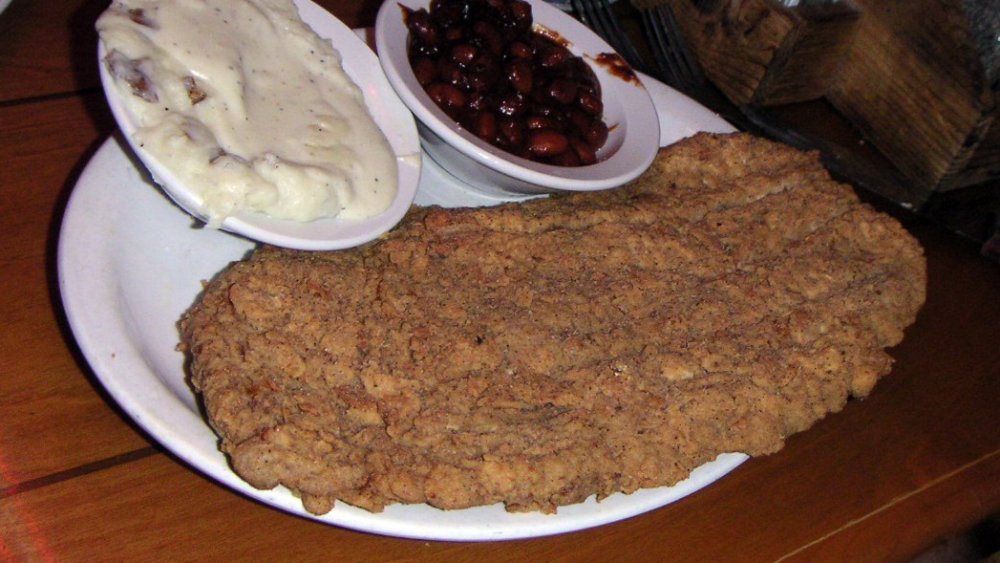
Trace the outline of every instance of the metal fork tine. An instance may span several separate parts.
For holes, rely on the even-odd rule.
[[[699,62],[689,49],[684,39],[672,8],[666,4],[660,4],[656,10],[657,18],[662,20],[665,29],[671,37],[677,59],[684,69],[691,87],[698,87],[704,83],[704,76]]]
[[[643,26],[657,70],[655,74],[658,78],[669,84],[673,85],[677,85],[677,79],[670,63],[663,32],[658,25],[653,22],[653,10],[649,9],[640,10],[641,19]]]
[[[661,4],[641,11],[642,20],[651,44],[651,49],[655,59],[660,68],[660,76],[670,85],[689,94],[697,92],[705,82],[698,63],[687,49],[671,8],[667,5]]]
[[[655,42],[654,46],[660,53],[668,74],[672,79],[673,85],[682,90],[690,91],[690,78],[687,72],[687,67],[683,64],[683,60],[679,53],[676,39],[674,35],[675,30],[671,28],[663,16],[660,7],[655,7],[647,11],[647,16],[653,31]]]
[[[604,22],[596,17],[593,11],[591,4],[589,0],[572,0],[572,4],[576,13],[583,23],[594,31],[606,41],[610,41],[609,33],[604,26]]]
[[[590,28],[603,37],[602,32],[597,30],[594,25],[590,20],[590,14],[585,10],[582,0],[570,0],[570,4],[572,11],[584,25]]]
[[[599,5],[600,11],[608,19],[608,24],[613,31],[619,43],[615,48],[634,68],[643,69],[645,65],[640,55],[626,33],[622,28],[617,17],[613,12],[613,9],[608,0],[591,0]]]
[[[573,7],[578,16],[585,25],[589,27],[599,35],[606,41],[611,41],[610,32],[605,28],[604,21],[596,16],[591,0],[572,0]]]

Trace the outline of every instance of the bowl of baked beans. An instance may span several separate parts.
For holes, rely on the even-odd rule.
[[[606,42],[571,16],[541,0],[385,0],[376,19],[375,40],[378,57],[391,85],[417,119],[423,149],[430,158],[465,184],[482,191],[527,194],[561,191],[594,191],[620,186],[639,176],[651,163],[659,147],[659,123],[651,98],[636,73]]]

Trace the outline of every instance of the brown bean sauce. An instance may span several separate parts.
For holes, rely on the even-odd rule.
[[[549,30],[538,31],[533,23],[531,5],[521,0],[433,0],[429,8],[403,12],[409,33],[408,56],[414,74],[432,100],[462,127],[483,140],[515,155],[535,161],[564,166],[579,166],[596,163],[598,150],[607,140],[608,128],[603,119],[603,105],[599,82],[587,63],[570,52],[562,38]]]
[[[611,75],[615,76],[628,83],[639,84],[641,83],[631,66],[617,53],[600,53],[593,59],[597,65],[604,67]]]

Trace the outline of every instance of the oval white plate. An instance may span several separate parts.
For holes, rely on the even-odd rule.
[[[266,491],[254,489],[233,473],[217,445],[219,440],[201,416],[196,399],[186,381],[183,355],[174,348],[179,338],[176,322],[199,295],[201,283],[253,249],[251,241],[222,232],[192,227],[190,218],[157,190],[151,189],[140,164],[131,159],[120,138],[111,138],[94,155],[74,188],[60,232],[58,264],[60,289],[68,320],[80,347],[102,384],[123,410],[156,439],[187,463],[236,491],[293,514],[352,529],[400,537],[462,541],[525,538],[580,530],[628,518],[664,506],[716,481],[747,459],[743,454],[727,453],[695,470],[688,479],[674,486],[613,495],[598,503],[592,498],[583,503],[560,508],[556,515],[507,513],[500,505],[445,512],[425,505],[394,506],[377,515],[340,503],[329,513],[318,517],[304,511],[300,501],[283,488]],[[730,125],[667,86],[645,78],[657,104],[669,143],[698,131],[732,132]],[[416,202],[456,207],[504,203],[458,185],[445,171],[428,169],[422,178]]]
[[[414,156],[420,154],[419,141],[413,117],[388,83],[375,54],[357,34],[328,12],[309,0],[295,0],[301,18],[321,37],[328,39],[341,54],[345,71],[362,90],[370,113],[387,138],[397,158],[398,189],[396,197],[388,209],[376,216],[364,220],[327,219],[305,222],[282,220],[255,213],[241,213],[224,219],[221,228],[255,240],[279,246],[307,250],[330,250],[348,248],[369,242],[397,224],[412,204],[418,186],[421,160]],[[98,52],[100,75],[106,98],[116,120],[133,150],[168,195],[181,207],[200,219],[204,218],[202,197],[184,188],[179,179],[133,140],[135,125],[130,113],[122,103],[112,76],[104,63],[105,49],[99,41]]]

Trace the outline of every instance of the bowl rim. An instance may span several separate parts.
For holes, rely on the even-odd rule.
[[[621,121],[609,124],[610,128],[627,127],[613,154],[592,165],[567,167],[536,162],[519,157],[479,139],[445,114],[429,97],[416,80],[407,56],[408,33],[404,20],[404,11],[428,7],[431,0],[390,0],[383,3],[376,17],[375,32],[376,53],[387,77],[397,94],[422,124],[463,155],[497,172],[544,188],[574,191],[590,191],[617,187],[637,177],[650,166],[659,148],[659,123],[653,101],[639,77],[625,79],[604,65],[596,63],[599,54],[616,53],[613,48],[591,30],[571,16],[541,0],[526,0],[532,7],[534,24],[553,31],[564,40],[572,53],[583,58],[600,80],[606,110],[616,104],[620,107]]]

